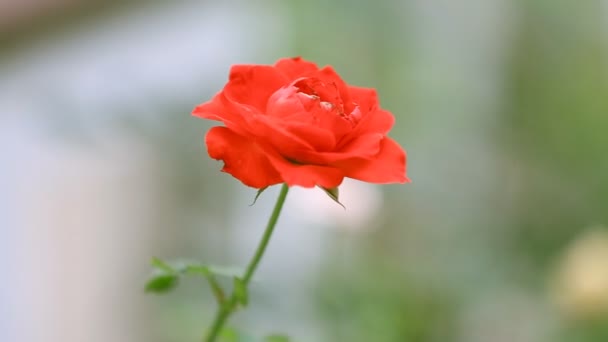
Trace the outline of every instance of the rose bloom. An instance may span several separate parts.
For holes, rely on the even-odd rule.
[[[406,153],[395,141],[386,136],[394,122],[393,114],[380,108],[375,89],[352,86],[345,83],[330,65],[319,69],[315,64],[297,57],[281,59],[274,65],[235,65],[231,68],[228,83],[211,100],[196,107],[192,114],[199,117],[223,122],[226,127],[214,127],[205,135],[209,155],[213,158],[225,162],[222,171],[229,173],[247,186],[261,188],[280,183],[285,183],[290,186],[336,188],[347,177],[373,183],[404,183],[409,181],[406,175]]]

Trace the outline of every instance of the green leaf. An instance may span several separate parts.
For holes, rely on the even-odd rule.
[[[209,265],[211,266],[207,266],[208,270],[215,275],[226,277],[237,277],[244,273],[244,269],[240,267],[221,266]]]
[[[239,342],[239,334],[235,329],[228,327],[223,327],[219,335],[220,341],[221,342]]]
[[[238,277],[234,277],[234,294],[237,301],[239,303],[243,306],[246,307],[248,303],[248,294],[246,286],[242,279]]]
[[[189,264],[179,268],[181,272],[187,275],[198,275],[207,276],[212,273],[211,272],[207,266]]]
[[[275,334],[265,337],[264,341],[267,342],[289,342],[289,337],[285,335],[279,334]]]
[[[212,290],[213,294],[217,301],[221,305],[225,300],[225,296],[224,292],[216,278],[214,272],[207,266],[192,264],[181,263],[183,264],[178,268],[180,272],[186,275],[200,275],[205,277],[209,284]]]
[[[249,206],[253,206],[256,202],[259,197],[268,187],[263,187],[258,190],[256,195],[253,201]]]
[[[145,291],[155,293],[164,293],[174,289],[178,282],[178,276],[171,274],[157,274],[148,281],[145,286]]]
[[[225,327],[220,331],[219,338],[219,342],[260,342],[260,340],[251,335],[237,329],[233,327]]]
[[[205,276],[219,305],[223,304],[225,300],[225,295],[223,290],[216,278],[214,274],[206,267],[201,267],[200,272]]]
[[[151,260],[151,264],[155,269],[151,277],[148,281],[145,286],[145,291],[155,293],[163,293],[168,292],[177,286],[179,278],[178,277],[179,275],[175,269],[160,259],[155,257]]]
[[[154,257],[151,261],[151,265],[156,268],[166,273],[172,274],[177,272],[177,271],[165,262],[158,258]]]
[[[209,274],[231,278],[238,276],[244,272],[244,268],[238,267],[220,266],[200,264],[196,262],[185,260],[181,260],[173,263],[173,267],[177,272],[182,273],[186,275],[201,275],[206,276]]]
[[[339,201],[339,189],[338,187],[332,188],[326,188],[319,186],[330,198],[345,209],[346,209],[344,205]]]
[[[216,278],[218,276],[233,278],[238,276],[243,273],[242,268],[232,267],[211,266],[199,264],[191,261],[183,260],[168,263],[158,258],[153,258],[151,263],[155,270],[154,274],[147,283],[145,287],[146,292],[164,293],[173,289],[178,283],[180,276],[188,275],[201,276],[206,278],[217,301],[220,305],[224,303],[226,298],[225,293]]]

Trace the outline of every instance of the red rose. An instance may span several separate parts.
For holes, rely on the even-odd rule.
[[[409,182],[406,173],[406,154],[400,146],[386,135],[394,123],[394,118],[391,113],[380,108],[375,90],[347,85],[330,65],[320,69],[315,64],[298,58],[280,59],[274,66],[264,65],[234,65],[231,69],[228,83],[212,100],[196,107],[192,114],[202,118],[222,121],[226,127],[214,127],[207,133],[206,140],[209,156],[225,163],[223,170],[249,186],[260,188],[284,182],[291,186],[335,188],[347,177],[373,183]]]

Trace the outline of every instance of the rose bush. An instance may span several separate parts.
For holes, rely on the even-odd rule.
[[[235,65],[231,68],[228,83],[211,100],[196,107],[193,111],[194,116],[223,122],[226,127],[214,127],[205,135],[209,155],[213,158],[225,162],[222,171],[229,173],[246,185],[257,188],[283,183],[293,186],[335,188],[347,177],[373,183],[402,183],[410,181],[406,175],[406,153],[395,141],[386,136],[395,121],[393,115],[379,106],[375,89],[352,86],[345,83],[331,66],[319,68],[314,64],[298,57],[281,59],[274,65]]]

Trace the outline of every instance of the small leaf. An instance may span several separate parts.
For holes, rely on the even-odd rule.
[[[225,327],[221,330],[219,338],[220,337],[220,342],[238,342],[239,340],[239,336],[238,332],[234,329],[229,327]]]
[[[223,290],[216,278],[214,274],[208,271],[208,269],[204,272],[206,272],[205,276],[219,305],[223,304],[225,300],[225,295]]]
[[[211,272],[207,266],[199,265],[194,265],[190,264],[182,267],[180,269],[184,274],[189,275],[197,275],[208,276]]]
[[[253,201],[249,206],[253,206],[256,202],[259,197],[268,187],[263,187],[258,190],[256,195]]]
[[[239,277],[234,277],[234,294],[237,301],[239,303],[245,307],[248,303],[248,294],[246,286],[242,279],[238,278]]]
[[[194,261],[188,260],[179,260],[172,263],[173,267],[166,265],[175,270],[175,272],[181,273],[187,275],[201,275],[206,276],[211,273],[215,275],[220,276],[231,278],[238,276],[244,272],[244,269],[240,267],[220,266],[210,265],[201,264]]]
[[[156,268],[166,273],[172,274],[177,272],[177,271],[165,262],[158,258],[154,257],[151,261],[151,265]]]
[[[338,187],[332,188],[326,188],[319,186],[330,198],[345,209],[346,209],[344,205],[339,201],[339,189]]]
[[[289,340],[290,340],[288,336],[280,334],[273,334],[266,337],[265,337],[264,341],[267,342],[289,342]]]
[[[174,289],[178,282],[178,277],[173,274],[159,274],[154,276],[146,283],[145,290],[147,292],[160,293],[164,293]]]
[[[207,280],[217,301],[220,305],[224,302],[225,298],[224,292],[219,283],[215,277],[215,273],[210,270],[208,266],[189,264],[184,264],[180,269],[184,274],[189,275],[200,275],[204,276]]]
[[[222,342],[260,342],[260,340],[251,335],[232,327],[223,327],[219,335],[219,341]]]
[[[244,273],[244,269],[240,267],[219,266],[212,265],[208,266],[207,265],[208,270],[212,273],[219,276],[228,277],[236,277]]]

